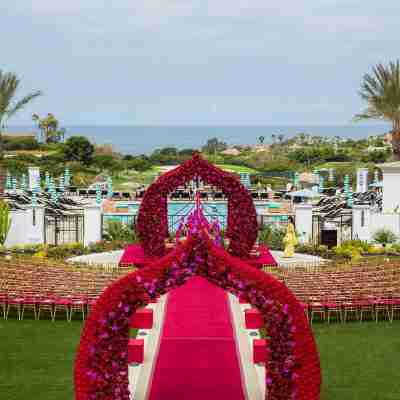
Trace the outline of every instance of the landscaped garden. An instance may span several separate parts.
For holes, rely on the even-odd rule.
[[[400,321],[392,322],[371,322],[323,325],[318,323],[313,325],[321,358],[323,377],[321,400],[396,400],[400,398],[400,390],[398,384],[398,373],[400,366]],[[60,320],[53,323],[47,320],[36,321],[11,319],[0,323],[0,394],[2,399],[13,400],[39,399],[44,400],[70,400],[73,396],[73,363],[82,325],[82,321],[74,320],[70,323]]]

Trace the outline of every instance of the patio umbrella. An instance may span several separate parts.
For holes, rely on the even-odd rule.
[[[370,187],[381,188],[383,187],[383,182],[381,181],[379,182],[375,182],[369,185]]]

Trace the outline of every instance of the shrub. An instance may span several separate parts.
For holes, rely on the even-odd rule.
[[[111,241],[117,241],[136,242],[136,233],[134,229],[123,223],[119,221],[109,220],[111,221],[107,221],[106,230],[104,234],[104,239]]]
[[[270,241],[272,233],[273,227],[273,225],[271,224],[267,224],[262,226],[258,233],[258,238],[259,242],[263,243],[267,243]]]
[[[375,255],[383,254],[384,253],[384,249],[379,247],[374,246],[370,246],[368,250],[368,254]]]
[[[7,203],[3,201],[0,201],[0,245],[4,245],[5,242],[9,231],[11,226],[11,224],[10,209]]]
[[[317,250],[317,246],[314,245],[310,243],[306,243],[302,244],[302,243],[297,246],[296,251],[300,253],[311,254],[315,254]]]
[[[261,229],[259,236],[259,241],[267,245],[270,249],[275,250],[283,250],[284,246],[283,240],[286,233],[286,229],[271,224],[267,224]]]
[[[47,253],[46,252],[42,250],[43,251],[39,251],[35,253],[34,253],[32,257],[34,258],[41,259],[45,259],[47,257]]]
[[[361,252],[368,252],[370,247],[369,243],[367,241],[357,240],[347,240],[349,241],[344,241],[341,245],[341,247],[346,248],[351,250],[351,249],[355,248],[359,250]]]
[[[47,250],[47,255],[49,258],[62,259],[85,254],[87,252],[82,243],[70,243],[68,244],[67,244],[56,246],[49,247]]]
[[[387,244],[396,242],[397,238],[397,236],[389,229],[383,228],[378,230],[374,233],[373,238],[375,242],[381,244],[385,247]]]
[[[400,252],[400,243],[396,243],[392,244],[391,248],[398,253]]]
[[[125,248],[128,244],[133,242],[129,241],[130,242],[116,240],[114,241],[105,241],[103,240],[98,242],[90,244],[86,249],[88,253],[97,253],[109,251],[119,250]]]
[[[329,253],[329,251],[328,246],[324,245],[319,245],[316,249],[316,254],[322,257],[327,257]]]
[[[40,145],[36,139],[36,138],[28,136],[17,137],[5,136],[3,139],[4,150],[12,151],[19,150],[35,150],[39,149]]]
[[[350,259],[351,259],[353,249],[348,247],[340,246],[336,246],[338,247],[334,247],[334,252],[336,256],[345,258]]]

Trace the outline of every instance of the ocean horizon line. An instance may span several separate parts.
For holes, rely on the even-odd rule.
[[[363,125],[354,123],[350,125],[235,125],[98,125],[59,125],[66,129],[66,137],[73,136],[85,136],[97,144],[112,144],[116,151],[127,154],[148,154],[159,148],[166,147],[175,147],[179,149],[189,148],[198,149],[205,145],[207,140],[215,137],[231,146],[240,145],[251,145],[259,143],[259,139],[262,135],[266,144],[273,142],[273,135],[283,134],[286,139],[301,133],[306,133],[314,136],[331,137],[337,136],[355,139],[361,139],[373,135],[380,135],[386,133],[390,130],[390,125],[384,124],[373,124]],[[9,125],[4,131],[15,132],[26,131],[38,133],[38,128],[33,125]]]

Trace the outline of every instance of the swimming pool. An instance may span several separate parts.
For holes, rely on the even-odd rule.
[[[195,208],[195,203],[191,201],[186,202],[168,201],[168,212],[169,230],[174,232],[177,228],[182,218],[188,215]],[[208,220],[210,221],[217,218],[222,228],[225,228],[227,221],[227,202],[202,202],[203,211]],[[116,214],[109,214],[105,215],[105,220],[118,220],[124,223],[130,224],[134,222],[140,206],[140,203],[136,202],[120,202],[116,207],[117,209],[127,209],[129,213],[120,215]],[[261,214],[266,210],[271,208],[278,209],[282,207],[279,203],[271,202],[256,202],[255,206],[257,214]],[[287,220],[287,215],[274,215],[269,218],[269,222],[282,222]]]
[[[195,202],[184,202],[168,201],[168,214],[171,215],[178,214],[182,212],[187,212],[187,210],[193,210]],[[227,213],[227,202],[202,202],[204,212],[226,215]],[[137,214],[141,203],[135,202],[120,202],[115,208],[127,208],[129,213]],[[275,202],[265,202],[263,203],[255,203],[257,213],[260,213],[265,210],[271,208],[280,208],[280,204]]]

